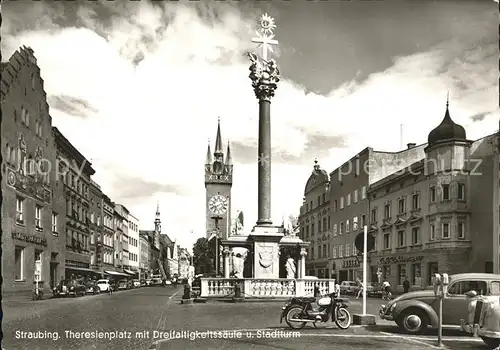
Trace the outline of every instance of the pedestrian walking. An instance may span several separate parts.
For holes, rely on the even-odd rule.
[[[403,285],[404,293],[408,293],[410,286],[410,284],[408,280],[406,278],[403,283]]]
[[[356,299],[360,299],[358,298],[362,295],[363,291],[363,287],[364,287],[362,282],[359,282],[358,288],[358,292],[356,298]]]

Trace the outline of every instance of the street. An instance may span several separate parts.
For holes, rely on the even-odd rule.
[[[262,348],[301,349],[312,346],[316,349],[391,349],[395,348],[416,349],[436,349],[436,336],[432,331],[420,336],[408,336],[400,333],[393,323],[377,320],[378,326],[369,328],[354,326],[343,332],[330,323],[316,327],[308,326],[299,332],[288,329],[286,325],[278,323],[283,302],[258,302],[232,303],[214,302],[203,304],[181,305],[182,287],[146,287],[117,293],[64,299],[51,299],[38,302],[24,301],[3,301],[5,317],[3,321],[4,338],[3,349],[104,349],[213,349],[220,348],[239,349]],[[445,329],[444,344],[448,349],[486,349],[480,339],[467,337],[451,329]],[[377,313],[382,300],[368,298],[367,313]],[[351,297],[349,308],[352,313],[361,312],[361,301]],[[38,331],[43,339],[27,339],[35,336]]]

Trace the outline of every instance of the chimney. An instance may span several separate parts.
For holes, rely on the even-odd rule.
[[[416,145],[416,143],[408,143],[407,146],[408,149],[411,149],[415,147]]]

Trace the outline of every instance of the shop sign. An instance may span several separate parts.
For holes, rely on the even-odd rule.
[[[359,261],[355,259],[350,259],[352,260],[344,260],[342,263],[342,268],[346,268],[359,267],[360,265]]]
[[[406,257],[404,256],[394,256],[390,257],[382,258],[380,260],[380,264],[386,265],[398,263],[404,263],[411,262],[409,263],[419,262],[423,260],[423,256]]]
[[[33,243],[45,246],[47,246],[47,239],[43,237],[39,236],[30,235],[19,232],[12,232],[12,238],[17,240],[24,241],[29,243]]]

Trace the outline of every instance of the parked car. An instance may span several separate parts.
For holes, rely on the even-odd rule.
[[[367,296],[372,297],[382,297],[383,291],[382,284],[377,282],[369,282],[366,289],[367,291]],[[360,287],[361,288],[362,287],[358,286],[358,291]]]
[[[152,284],[152,279],[148,278],[150,279],[147,279],[145,280],[146,286],[151,286]]]
[[[140,286],[143,287],[147,286],[147,283],[145,279],[141,279],[140,282]]]
[[[355,294],[358,288],[358,284],[356,282],[352,281],[342,281],[340,285],[340,293],[348,295],[349,294]]]
[[[54,287],[52,291],[53,295],[53,297],[65,297],[67,296],[69,292],[69,288],[68,286],[69,280],[62,280],[61,282]]]
[[[403,294],[388,302],[387,306],[382,304],[379,314],[382,319],[396,322],[396,323],[403,331],[413,334],[418,334],[424,331],[429,326],[434,328],[438,326],[438,305],[436,297],[433,290],[426,289],[424,290],[416,291]],[[469,292],[473,291],[478,295],[500,295],[500,274],[474,273],[463,273],[449,276],[449,281],[448,290],[443,301],[443,325],[460,325],[462,320],[468,320],[468,306],[471,299],[467,296]]]
[[[75,297],[80,296],[85,296],[86,294],[86,287],[83,283],[83,281],[74,279],[75,280],[69,280],[67,284],[68,290],[68,291],[67,295]]]
[[[163,281],[160,275],[154,275],[153,277],[152,275],[151,281],[151,285],[154,286],[163,285]]]
[[[98,280],[96,284],[100,291],[101,292],[108,292],[113,290],[113,287],[109,279],[100,279],[102,280]]]
[[[118,286],[117,290],[124,290],[129,289],[129,283],[126,279],[118,281]]]
[[[134,279],[132,282],[133,288],[139,288],[141,287],[141,283],[138,279]]]
[[[98,294],[100,293],[100,289],[97,285],[96,281],[88,281],[85,283],[86,289],[86,293],[89,294],[94,294],[92,295]]]
[[[475,337],[480,336],[489,349],[497,349],[500,345],[500,311],[499,298],[496,296],[478,296],[474,290],[466,293],[470,300],[468,307],[468,320],[461,320],[460,331],[468,333]]]

